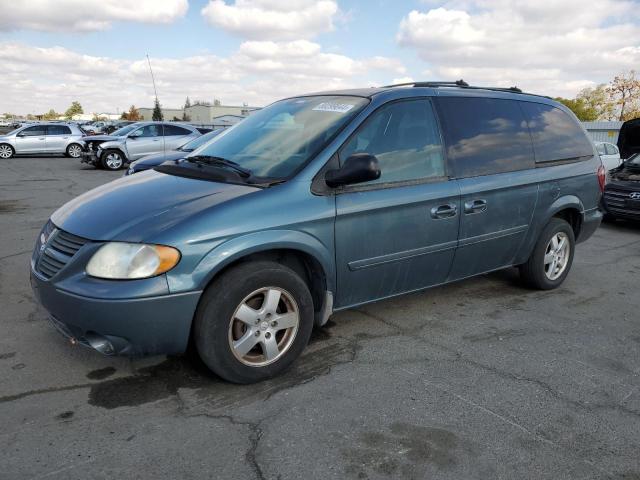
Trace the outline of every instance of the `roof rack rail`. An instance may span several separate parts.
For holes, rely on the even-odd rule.
[[[383,88],[390,88],[403,86],[424,87],[438,88],[439,87],[458,87],[468,89],[477,89],[495,91],[499,91],[515,93],[524,93],[521,89],[515,86],[506,88],[502,87],[490,87],[472,86],[463,80],[462,79],[455,81],[420,81],[403,83],[384,86]]]

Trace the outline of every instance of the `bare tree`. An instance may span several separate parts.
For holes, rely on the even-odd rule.
[[[634,118],[640,109],[640,81],[635,77],[636,72],[632,70],[615,77],[611,82],[607,88],[607,92],[618,109],[618,117],[620,121],[625,121]]]

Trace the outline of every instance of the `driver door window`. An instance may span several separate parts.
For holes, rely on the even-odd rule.
[[[442,177],[446,174],[442,145],[432,105],[429,101],[420,99],[390,103],[380,108],[371,115],[353,136],[349,139],[340,152],[341,164],[353,153],[367,153],[373,155],[378,159],[381,171],[380,178],[364,184],[392,183]]]

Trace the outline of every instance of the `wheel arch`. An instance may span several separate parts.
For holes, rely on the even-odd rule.
[[[517,265],[526,262],[531,254],[540,235],[545,227],[552,218],[561,218],[568,222],[572,228],[575,238],[578,239],[582,228],[584,217],[584,207],[580,198],[574,195],[565,195],[555,200],[544,212],[537,216],[535,228],[531,229],[531,233],[526,243],[520,251],[514,262]]]
[[[238,237],[222,243],[209,252],[200,262],[194,272],[194,278],[198,288],[204,290],[223,273],[239,264],[257,260],[269,260],[284,264],[295,271],[307,282],[314,301],[314,311],[319,312],[324,308],[327,292],[335,293],[335,271],[331,251],[316,238],[309,234],[297,231],[275,230],[269,230]]]

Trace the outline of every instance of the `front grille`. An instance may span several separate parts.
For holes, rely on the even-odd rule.
[[[73,257],[80,248],[89,241],[64,231],[57,228],[50,221],[45,226],[37,242],[33,257],[35,270],[46,279],[50,279],[60,271]]]
[[[612,190],[606,190],[604,193],[604,198],[608,206],[617,207],[625,207],[626,199],[629,198],[629,193],[627,192]]]

